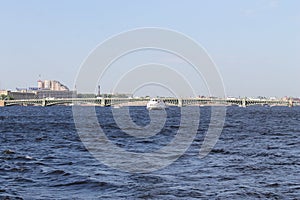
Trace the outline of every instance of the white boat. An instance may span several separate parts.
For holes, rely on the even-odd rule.
[[[150,110],[162,110],[168,107],[166,105],[161,99],[156,98],[152,98],[147,104],[147,109]]]

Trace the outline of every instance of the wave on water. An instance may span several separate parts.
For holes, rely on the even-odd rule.
[[[210,122],[211,107],[200,107],[200,122],[196,138],[186,152],[177,160],[165,168],[149,173],[133,174],[113,169],[94,158],[81,141],[76,129],[72,115],[72,108],[63,106],[43,107],[0,107],[0,199],[298,199],[300,195],[300,123],[300,108],[274,107],[268,108],[252,107],[242,108],[228,107],[224,128],[218,142],[209,155],[202,159],[197,156]],[[167,112],[167,120],[162,130],[153,136],[145,138],[136,138],[125,133],[129,130],[134,132],[136,127],[129,125],[122,132],[115,122],[110,108],[96,107],[99,122],[108,138],[119,147],[131,152],[142,153],[152,152],[160,149],[171,142],[180,127],[180,109],[176,107],[170,107]],[[129,112],[134,122],[142,127],[150,123],[149,112],[143,107],[130,107]],[[94,126],[86,123],[86,131],[92,130]],[[184,131],[189,131],[189,125],[185,123]]]

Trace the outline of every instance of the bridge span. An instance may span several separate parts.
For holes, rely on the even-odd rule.
[[[94,106],[113,106],[117,105],[124,106],[146,106],[146,103],[151,99],[147,98],[98,98],[70,98],[56,99],[52,98],[44,99],[34,99],[12,100],[0,100],[0,106],[11,106],[15,105],[30,106],[30,105],[37,106],[42,106],[65,105],[71,105]],[[287,106],[292,107],[296,105],[300,105],[300,102],[289,100],[278,100],[256,99],[256,100],[244,98],[235,99],[209,98],[161,98],[167,105],[172,106],[176,106],[180,107],[187,106],[197,106],[224,105],[222,106],[235,105],[245,107],[253,105],[258,105],[281,106]]]

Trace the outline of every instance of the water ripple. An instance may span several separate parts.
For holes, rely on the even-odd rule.
[[[87,150],[81,141],[76,131],[72,116],[72,111],[70,107],[59,106],[49,107],[23,107],[0,107],[0,199],[298,199],[300,195],[300,108],[273,107],[269,108],[251,107],[247,108],[229,107],[223,132],[217,144],[210,154],[202,160],[198,158],[199,149],[208,128],[211,111],[211,107],[200,107],[200,122],[196,138],[186,153],[170,166],[149,174],[131,174],[112,169],[95,159]],[[100,124],[110,140],[120,147],[130,151],[142,153],[155,151],[161,148],[172,140],[180,127],[180,109],[176,107],[171,107],[167,112],[168,117],[164,128],[157,135],[147,138],[135,138],[125,133],[129,130],[133,132],[136,127],[127,126],[125,131],[120,130],[115,122],[110,108],[95,108]],[[150,123],[149,113],[144,107],[131,107],[129,111],[134,122],[141,127]],[[85,124],[87,132],[95,127],[91,124]],[[189,126],[185,125],[185,130],[189,131]]]

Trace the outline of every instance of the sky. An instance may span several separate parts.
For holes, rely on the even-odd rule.
[[[191,0],[187,1],[162,0],[144,1],[137,0],[123,1],[91,1],[51,0],[37,1],[29,0],[25,1],[17,0],[7,1],[1,0],[0,13],[0,89],[9,89],[13,90],[17,87],[26,87],[37,86],[37,79],[46,79],[57,80],[72,88],[81,66],[92,50],[108,38],[121,32],[144,27],[156,27],[174,30],[184,34],[196,41],[205,49],[217,67],[222,77],[227,96],[242,96],[255,97],[259,96],[278,97],[287,96],[300,97],[300,1],[294,0],[285,1],[277,0],[256,0],[240,1],[236,0],[220,1]],[[154,53],[144,52],[143,55],[138,54],[131,60],[148,57],[159,58],[167,60],[171,58],[164,54],[159,56]],[[102,92],[111,92],[113,88],[109,83],[103,83],[101,88]],[[195,89],[199,95],[206,95],[203,84],[199,84],[199,88]],[[196,78],[187,70],[186,78],[196,82]],[[176,69],[187,65],[178,63],[174,65]],[[158,90],[157,88],[148,88],[147,92]],[[107,76],[106,80],[116,78],[112,75]]]

